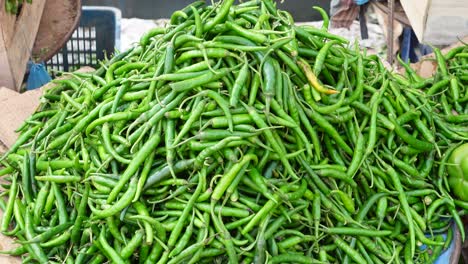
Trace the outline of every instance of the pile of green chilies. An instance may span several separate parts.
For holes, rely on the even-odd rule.
[[[424,80],[405,64],[407,74],[401,75],[387,71],[377,56],[365,54],[342,38],[327,32],[328,20],[324,11],[317,8],[324,16],[324,27],[296,26],[289,12],[277,9],[272,0],[250,1],[235,5],[233,0],[226,0],[210,6],[201,0],[173,13],[170,25],[147,32],[136,47],[103,62],[101,68],[91,73],[68,73],[69,79],[53,81],[58,85],[45,91],[40,107],[21,127],[19,139],[1,159],[4,186],[0,207],[4,212],[0,228],[3,234],[15,237],[19,247],[6,254],[22,256],[25,263],[279,263],[430,263],[449,245],[453,237],[452,220],[461,228],[460,215],[468,209],[468,204],[451,196],[446,174],[446,160],[452,149],[467,141],[468,88],[467,45],[443,55],[436,49],[437,74]]]

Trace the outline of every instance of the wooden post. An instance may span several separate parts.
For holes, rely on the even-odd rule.
[[[13,90],[19,91],[26,71],[27,63],[30,58],[32,49],[39,26],[46,0],[33,0],[31,4],[25,3],[22,7],[20,12],[17,16],[7,13],[5,9],[5,0],[0,0],[0,86],[4,86]]]
[[[388,23],[387,28],[388,26],[387,35],[387,61],[391,64],[389,65],[393,65],[393,59],[394,53],[393,49],[394,37],[394,0],[389,0],[388,3],[388,10],[389,8],[388,17]]]

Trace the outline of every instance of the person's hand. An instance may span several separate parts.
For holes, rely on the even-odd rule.
[[[357,5],[361,5],[365,4],[369,2],[369,0],[354,0],[354,1]]]

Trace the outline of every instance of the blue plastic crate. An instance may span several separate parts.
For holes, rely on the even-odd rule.
[[[108,7],[83,6],[81,16],[78,27],[75,30],[70,38],[58,53],[53,56],[50,60],[45,63],[47,69],[53,76],[56,71],[63,71],[68,72],[73,71],[85,66],[97,67],[100,61],[112,54],[115,50],[120,48],[120,28],[121,12],[118,8]]]

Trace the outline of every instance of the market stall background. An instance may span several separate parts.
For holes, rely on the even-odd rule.
[[[136,1],[128,0],[84,0],[83,5],[100,6],[111,6],[119,8],[122,12],[122,16],[125,18],[130,18],[135,17],[145,19],[150,19],[167,18],[168,14],[171,14],[175,11],[181,9],[194,1],[188,0],[173,0],[169,1],[161,0],[140,0]],[[276,1],[279,8],[289,11],[295,18],[295,20],[299,22],[304,21],[316,21],[321,19],[321,16],[317,13],[312,11],[311,7],[315,5],[323,8],[328,12],[330,8],[330,0],[287,0],[285,1]],[[210,4],[209,0],[206,2]]]

